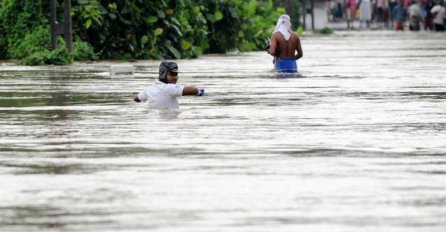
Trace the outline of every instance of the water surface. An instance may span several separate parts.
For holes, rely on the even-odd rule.
[[[304,57],[299,63],[300,75],[292,78],[278,78],[272,71],[271,57],[264,52],[204,56],[199,59],[179,61],[181,83],[205,87],[208,95],[201,97],[182,97],[180,111],[151,111],[147,104],[132,103],[133,93],[143,89],[156,79],[159,61],[141,61],[130,63],[137,68],[134,76],[109,77],[109,62],[63,66],[21,67],[7,63],[0,65],[0,231],[406,231],[444,231],[446,227],[446,83],[445,79],[446,41],[443,33],[374,32],[344,32],[326,37],[302,37]]]

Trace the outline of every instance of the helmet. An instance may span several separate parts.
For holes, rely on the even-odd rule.
[[[159,67],[159,80],[162,82],[167,83],[167,75],[168,71],[178,73],[178,65],[174,62],[166,61],[162,61]]]

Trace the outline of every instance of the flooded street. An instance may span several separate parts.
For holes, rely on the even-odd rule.
[[[130,63],[136,67],[134,76],[109,77],[110,63],[105,62],[67,66],[22,67],[9,64],[0,64],[0,231],[240,231],[383,231],[444,232],[446,228],[446,38],[444,33],[376,31],[338,32],[331,36],[309,36],[302,39],[304,57],[299,62],[300,76],[293,78],[277,78],[273,71],[272,58],[265,52],[244,53],[239,55],[210,55],[197,59],[179,61],[179,83],[207,88],[205,97],[181,97],[179,111],[151,111],[146,103],[133,103],[133,94],[145,88],[157,78],[159,61],[141,61]]]

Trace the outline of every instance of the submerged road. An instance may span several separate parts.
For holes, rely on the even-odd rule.
[[[304,56],[299,63],[300,75],[294,78],[279,79],[272,71],[271,58],[264,51],[237,55],[209,55],[195,60],[180,60],[180,83],[206,87],[206,97],[184,97],[180,99],[181,110],[176,112],[149,110],[147,104],[132,103],[132,93],[141,90],[154,81],[158,72],[158,61],[141,61],[130,63],[136,67],[136,75],[129,77],[109,77],[109,63],[105,62],[67,66],[20,67],[9,64],[0,64],[0,231],[270,231],[414,231],[444,232],[446,228],[446,84],[445,76],[446,46],[445,34],[383,31],[339,32],[327,37],[308,36],[302,38]]]

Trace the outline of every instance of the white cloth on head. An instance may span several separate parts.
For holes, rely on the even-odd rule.
[[[279,17],[274,31],[273,33],[277,32],[277,31],[283,34],[284,38],[288,41],[291,35],[290,33],[291,27],[290,17],[289,16],[284,14]]]

